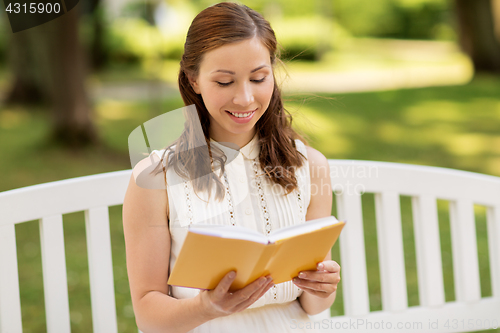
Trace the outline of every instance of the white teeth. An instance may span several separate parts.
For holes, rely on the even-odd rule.
[[[236,113],[228,112],[230,113],[234,116],[240,118],[248,117],[248,116],[252,114],[252,112],[246,113]]]

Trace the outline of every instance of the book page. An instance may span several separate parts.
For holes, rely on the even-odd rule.
[[[271,233],[268,237],[270,242],[273,243],[283,239],[289,238],[317,230],[339,223],[339,222],[336,218],[332,216],[328,216],[328,217],[307,221],[305,223],[291,226],[290,227],[282,228]]]
[[[283,282],[288,281],[297,276],[300,271],[307,270],[316,270],[316,265],[323,260],[338,238],[342,229],[345,224],[343,221],[314,231],[301,234],[297,236],[277,241],[278,250],[274,254],[266,268],[272,276],[276,284]]]
[[[237,239],[251,241],[262,244],[268,244],[269,242],[267,237],[261,234],[256,231],[246,228],[237,226],[207,225],[189,225],[189,231],[195,233],[199,234],[224,238]]]

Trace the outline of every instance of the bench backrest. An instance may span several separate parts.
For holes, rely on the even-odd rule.
[[[348,222],[341,235],[340,244],[345,315],[329,318],[328,311],[314,318],[322,321],[321,328],[325,331],[353,331],[352,320],[368,318],[372,321],[383,320],[393,323],[422,321],[424,330],[435,319],[443,318],[454,319],[471,318],[491,321],[500,314],[500,178],[455,170],[381,162],[329,160],[333,188],[336,192],[338,218]],[[15,224],[39,219],[47,332],[70,332],[70,321],[62,218],[62,214],[84,211],[85,215],[93,325],[95,333],[115,333],[117,329],[109,224],[108,207],[122,203],[131,172],[127,170],[32,186],[0,193],[0,333],[22,332],[15,231]],[[361,192],[375,193],[377,231],[383,311],[370,312],[361,203]],[[415,238],[420,306],[408,307],[399,195],[411,196]],[[445,303],[436,199],[449,199],[456,301]],[[487,207],[488,240],[492,290],[492,297],[481,297],[474,214],[474,203]],[[441,327],[432,332],[472,330],[465,325],[454,329],[442,327],[441,321]],[[380,331],[380,321],[377,327],[364,327],[364,331]]]
[[[108,207],[121,204],[132,172],[127,170],[60,181],[23,188],[0,193],[0,333],[13,333],[22,332],[21,314],[15,233],[15,224],[27,221],[39,219],[47,332],[70,332],[70,321],[62,214],[85,211],[86,234],[89,266],[89,277],[92,309],[92,320],[95,333],[117,333],[117,326],[111,252]]]
[[[500,325],[500,178],[462,171],[441,168],[381,162],[330,160],[330,169],[337,202],[338,218],[348,222],[341,235],[340,246],[345,317],[333,317],[325,327],[333,331],[343,331],[358,330],[380,332],[385,321],[385,330],[390,330],[389,321],[393,330],[399,322],[407,330],[441,332],[462,332],[484,329],[486,324],[494,327]],[[370,313],[360,192],[374,192],[382,300],[382,311]],[[408,307],[400,205],[400,195],[411,196],[420,307]],[[451,232],[455,302],[445,302],[443,275],[438,218],[437,198],[450,201],[449,213]],[[487,228],[492,290],[492,297],[481,297],[474,204],[485,206],[487,213]],[[353,317],[361,326],[351,325]]]

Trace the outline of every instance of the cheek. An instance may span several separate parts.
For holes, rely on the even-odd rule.
[[[264,87],[259,91],[259,95],[262,101],[262,103],[268,105],[272,96],[274,88],[274,81],[272,82],[270,82]]]
[[[216,87],[214,88],[210,88],[203,91],[202,90],[202,95],[205,105],[209,111],[213,111],[217,110],[227,103],[227,94]]]

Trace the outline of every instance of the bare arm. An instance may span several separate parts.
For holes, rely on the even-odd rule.
[[[165,189],[147,189],[139,187],[132,176],[129,183],[123,206],[123,220],[126,249],[127,268],[131,293],[132,302],[138,327],[145,333],[156,332],[187,332],[209,320],[243,310],[249,306],[264,294],[272,285],[272,280],[264,278],[258,279],[246,287],[234,293],[229,293],[228,290],[235,276],[231,277],[229,272],[214,290],[202,292],[194,298],[186,299],[176,299],[168,295],[168,286],[167,282],[170,256],[170,235],[168,227],[168,197]],[[139,163],[134,170],[135,176],[152,164],[146,159]],[[164,181],[164,176],[162,172],[155,177],[161,177],[152,181],[157,184]]]
[[[340,266],[335,262],[331,260],[331,253],[329,252],[320,266],[317,271],[310,271],[304,272],[304,276],[299,275],[299,278],[294,279],[294,283],[300,288],[304,290],[303,294],[299,298],[300,303],[305,312],[311,315],[317,314],[330,307],[333,303],[335,299],[337,285],[340,280]],[[327,159],[318,151],[310,147],[307,147],[308,160],[310,168],[311,182],[311,197],[306,216],[306,220],[311,220],[331,215],[332,205],[332,195],[330,175],[330,171]]]

